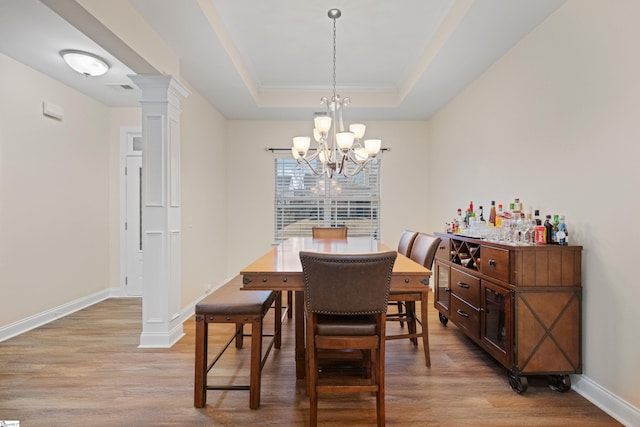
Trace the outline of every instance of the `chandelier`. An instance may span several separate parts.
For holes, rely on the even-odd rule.
[[[335,173],[350,177],[360,173],[370,162],[377,162],[376,156],[381,150],[381,139],[372,139],[362,140],[365,132],[366,126],[360,123],[351,124],[348,131],[345,131],[342,114],[343,110],[350,102],[349,97],[342,98],[336,92],[336,21],[341,15],[341,11],[337,9],[330,9],[327,16],[333,20],[333,94],[330,100],[325,97],[321,97],[321,104],[326,105],[326,112],[315,116],[313,134],[317,147],[313,153],[309,153],[311,138],[306,136],[293,137],[292,155],[301,164],[306,164],[315,175],[326,175],[331,179]],[[319,160],[319,164],[314,166],[311,161]]]

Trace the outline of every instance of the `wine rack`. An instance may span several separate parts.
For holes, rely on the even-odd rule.
[[[451,240],[451,262],[477,271],[481,261],[480,256],[481,251],[480,250],[481,245],[478,243],[459,240]]]

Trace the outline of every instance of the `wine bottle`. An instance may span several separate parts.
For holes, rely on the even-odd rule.
[[[546,215],[546,219],[544,223],[545,231],[545,238],[546,244],[552,244],[552,234],[553,226],[551,222],[551,215]]]
[[[538,226],[542,225],[542,221],[540,217],[540,213],[539,210],[535,210],[534,213],[534,219],[537,226]]]

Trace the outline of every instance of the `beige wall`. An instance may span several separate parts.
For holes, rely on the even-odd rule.
[[[274,172],[273,155],[264,148],[290,148],[292,136],[311,134],[312,120],[308,121],[229,121],[227,125],[227,217],[229,274],[236,273],[266,251],[273,242],[273,222]],[[426,178],[427,170],[426,122],[367,122],[367,135],[374,135],[383,139],[383,146],[390,148],[390,152],[381,155],[382,209],[382,239],[394,248],[404,227],[428,231],[426,212],[430,199]],[[345,114],[348,121],[348,110]]]
[[[2,122],[0,129],[0,297],[0,325],[6,325],[74,300],[96,293],[108,287],[109,275],[109,175],[109,139],[108,108],[101,104],[5,56],[0,53],[0,115]],[[65,109],[62,122],[42,115],[42,101],[49,101]]]
[[[439,202],[428,209],[429,228],[436,229],[454,216],[457,207],[465,208],[470,201],[487,206],[491,200],[507,202],[517,196],[545,213],[566,215],[572,244],[583,245],[583,360],[585,376],[638,408],[640,404],[639,381],[640,341],[638,337],[640,288],[636,284],[636,251],[632,249],[640,236],[634,220],[640,208],[637,186],[639,182],[637,160],[640,156],[640,57],[638,53],[640,2],[630,0],[611,3],[595,0],[574,0],[567,3],[462,93],[429,123],[429,181],[434,184],[430,196]]]
[[[225,119],[205,101],[199,94],[189,87],[193,93],[182,102],[181,129],[182,253],[182,276],[181,291],[183,308],[193,303],[205,294],[207,283],[214,288],[224,283],[231,273],[227,272],[226,223],[226,193],[227,183],[224,133],[225,129]]]

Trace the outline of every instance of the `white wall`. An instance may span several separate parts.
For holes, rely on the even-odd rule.
[[[0,240],[0,326],[12,323],[65,303],[97,293],[107,288],[109,279],[109,140],[108,109],[103,105],[5,56],[0,53],[0,118]],[[64,119],[58,121],[42,115],[42,101],[48,101],[64,108]]]
[[[634,223],[640,208],[637,186],[640,182],[637,166],[640,150],[640,55],[638,51],[640,2],[629,0],[606,2],[595,0],[574,0],[567,3],[483,75],[429,122],[429,181],[433,183],[431,197],[439,202],[430,206],[428,212],[429,228],[435,229],[454,217],[456,208],[465,208],[472,199],[476,205],[488,206],[491,200],[505,203],[519,197],[544,213],[566,215],[572,244],[583,245],[583,366],[585,378],[596,383],[604,398],[607,390],[634,406],[636,415],[640,406],[640,369],[640,341],[638,337],[640,289],[636,284],[637,251],[633,249],[640,238],[640,229]]]
[[[266,251],[273,242],[274,170],[273,155],[264,148],[290,148],[293,136],[310,134],[312,127],[311,117],[309,121],[228,121],[227,126],[227,190],[228,270],[230,274],[235,274]],[[428,231],[426,211],[431,199],[428,193],[426,177],[427,169],[426,122],[367,122],[366,135],[383,138],[383,146],[390,148],[390,152],[381,155],[382,205],[382,239],[392,247],[396,247],[401,231],[405,228]],[[348,122],[348,109],[344,115]]]

